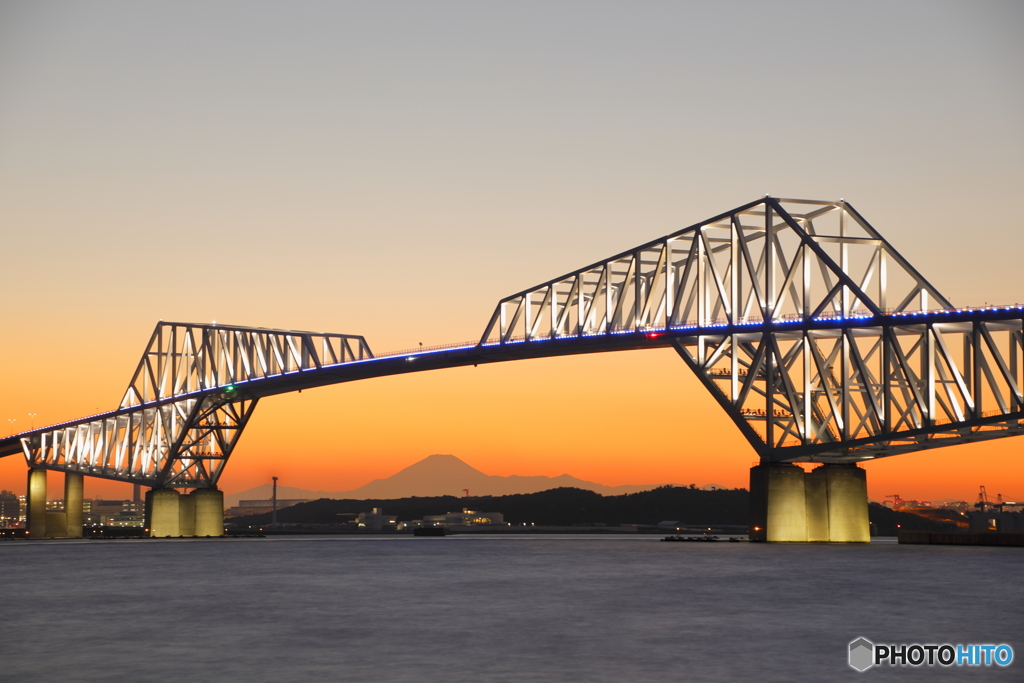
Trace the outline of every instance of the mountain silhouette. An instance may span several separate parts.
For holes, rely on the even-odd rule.
[[[278,499],[392,499],[416,496],[425,497],[450,495],[463,496],[468,487],[470,496],[496,496],[531,493],[562,487],[571,487],[589,490],[605,495],[618,495],[654,489],[658,484],[644,485],[607,486],[583,480],[564,474],[555,477],[541,476],[506,476],[488,475],[472,467],[454,455],[434,454],[403,469],[390,477],[374,480],[354,490],[339,492],[315,491],[292,487],[278,486]],[[271,484],[267,484],[225,497],[225,504],[230,507],[238,504],[239,500],[265,500],[271,497]]]

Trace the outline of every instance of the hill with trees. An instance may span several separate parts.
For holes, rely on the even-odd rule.
[[[477,511],[502,513],[506,522],[515,525],[559,526],[628,525],[654,525],[662,521],[673,521],[688,526],[744,525],[748,523],[750,493],[744,489],[722,489],[710,491],[686,487],[662,486],[651,490],[620,495],[605,495],[578,488],[557,488],[534,493],[499,496],[458,497],[454,496],[414,497],[391,499],[322,499],[293,506],[277,511],[278,523],[312,525],[336,525],[351,520],[352,515],[378,508],[388,515],[397,515],[399,521],[420,519],[428,515],[439,515],[468,508]],[[894,536],[899,528],[910,530],[949,531],[951,526],[909,513],[898,512],[873,503],[869,507],[869,518],[876,524],[879,535]],[[262,526],[271,523],[270,513],[233,518],[228,520],[240,526]]]

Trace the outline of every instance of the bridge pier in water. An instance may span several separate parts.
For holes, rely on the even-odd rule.
[[[224,536],[223,505],[223,492],[215,489],[198,489],[189,494],[194,497],[195,535],[200,536]]]
[[[146,526],[149,530],[150,537],[205,536],[223,536],[223,492],[215,489],[197,489],[187,494],[182,494],[175,489],[152,489],[146,493]]]
[[[46,493],[47,471],[43,469],[33,469],[28,470],[27,495],[26,500],[27,522],[28,531],[31,538],[44,538],[46,534]]]
[[[30,538],[81,538],[83,534],[83,502],[84,476],[76,472],[65,472],[64,511],[46,511],[47,483],[47,470],[40,468],[30,468],[28,472],[27,499],[27,524]]]
[[[83,534],[83,528],[84,514],[83,509],[84,475],[73,472],[65,472],[64,513],[66,528],[66,538],[81,538]]]
[[[805,542],[866,543],[870,541],[867,501],[866,472],[856,465],[822,465],[808,473],[794,464],[760,464],[751,469],[750,501],[751,509],[750,540],[764,542]]]
[[[196,522],[195,518],[196,504],[195,492],[179,495],[177,500],[178,504],[178,522],[179,526],[178,533],[182,536],[192,536],[196,535]]]

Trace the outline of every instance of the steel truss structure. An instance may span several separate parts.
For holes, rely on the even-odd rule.
[[[547,356],[662,347],[674,348],[739,427],[764,462],[854,462],[917,450],[1024,433],[1024,307],[956,309],[941,295],[848,202],[764,198],[501,300],[478,342],[374,357],[362,336],[159,322],[118,410],[0,439],[0,457],[23,451],[31,467],[71,471],[162,488],[214,488],[259,398],[305,388],[409,372]]]
[[[118,410],[101,417],[39,432],[22,440],[30,466],[70,471],[158,487],[215,488],[218,479],[261,394],[260,381],[301,373],[308,373],[355,360],[373,358],[368,346],[361,336],[288,331],[259,328],[160,322],[156,327]]]
[[[545,340],[643,334],[666,338],[724,408],[765,462],[853,462],[949,444],[1021,434],[1022,309],[956,309],[932,286],[847,202],[765,198],[509,297],[499,302],[480,344],[506,347]]]

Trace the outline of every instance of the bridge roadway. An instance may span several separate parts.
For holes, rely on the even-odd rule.
[[[866,316],[733,324],[689,325],[672,328],[524,340],[520,339],[498,343],[454,344],[393,353],[251,380],[241,380],[188,394],[172,396],[140,405],[100,413],[23,432],[0,439],[0,457],[26,454],[22,440],[59,429],[90,423],[176,402],[188,397],[201,398],[232,391],[231,400],[257,399],[296,391],[373,378],[490,363],[584,354],[693,346],[699,342],[733,337],[754,342],[767,333],[779,338],[798,338],[809,333],[841,335],[844,330],[856,336],[880,328],[899,331],[922,325],[959,328],[979,322],[994,323],[1006,322],[1020,328],[1024,319],[1024,306],[1014,305],[920,311],[883,316]],[[1024,410],[962,420],[962,426],[976,426],[1024,419]],[[782,457],[765,458],[774,462],[797,462],[807,460],[808,453],[818,450],[789,446]],[[934,426],[900,432],[907,437],[923,435],[934,431]],[[850,453],[845,457],[832,458],[829,462],[858,462],[865,458]],[[706,373],[697,372],[706,383],[712,381]],[[877,439],[862,439],[866,444]],[[846,445],[857,446],[854,440]]]

